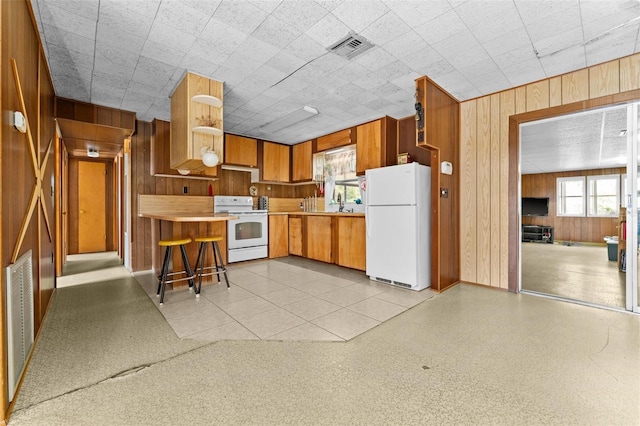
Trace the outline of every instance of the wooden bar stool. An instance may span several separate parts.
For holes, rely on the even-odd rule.
[[[196,297],[199,297],[202,283],[202,277],[217,275],[218,284],[220,282],[220,274],[224,274],[225,281],[228,289],[230,287],[227,275],[227,269],[223,261],[218,242],[222,240],[222,236],[208,236],[195,238],[196,242],[200,243],[195,269],[198,279],[198,285],[196,288]],[[205,267],[206,261],[206,246],[208,242],[211,242],[214,259],[214,265],[209,267]],[[212,271],[206,273],[204,271]]]
[[[192,242],[191,238],[184,238],[186,239],[170,240],[162,240],[158,242],[160,247],[166,247],[161,273],[158,277],[159,281],[157,293],[160,297],[159,305],[163,305],[166,284],[181,281],[188,281],[190,289],[194,287],[195,283],[195,275],[189,263],[185,247],[185,245]],[[180,246],[184,270],[180,271],[169,272],[169,266],[173,247]],[[184,273],[186,277],[173,279],[167,279],[169,278]]]

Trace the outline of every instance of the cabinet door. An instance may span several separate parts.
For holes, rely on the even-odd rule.
[[[288,215],[269,215],[269,258],[286,257],[289,253],[289,234]]]
[[[332,217],[328,216],[309,216],[305,219],[307,220],[306,233],[306,240],[307,256],[308,258],[325,262],[331,263],[333,262],[332,251]]]
[[[264,181],[285,182],[289,182],[290,166],[290,146],[268,142],[263,142],[263,168],[262,173]]]
[[[225,136],[225,164],[229,164],[253,167],[257,167],[257,141],[258,140],[235,135],[227,134]]]
[[[312,181],[312,141],[307,141],[293,146],[292,149],[293,163],[292,180],[293,182],[308,181]]]
[[[348,145],[352,143],[351,133],[351,128],[317,138],[317,151],[320,152],[336,147]]]
[[[356,164],[357,174],[363,174],[365,170],[384,166],[383,161],[384,157],[382,135],[382,124],[380,120],[357,126],[356,135]]]
[[[338,265],[360,270],[366,270],[366,234],[365,221],[364,217],[338,217],[337,235],[338,257],[336,262]]]
[[[302,233],[302,217],[300,216],[293,217],[289,216],[288,224],[289,226],[289,254],[300,256],[304,255],[303,254]]]

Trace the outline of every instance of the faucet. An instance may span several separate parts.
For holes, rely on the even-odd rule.
[[[342,212],[344,208],[344,204],[342,200],[341,194],[339,192],[337,195],[337,202],[339,206],[339,212]]]

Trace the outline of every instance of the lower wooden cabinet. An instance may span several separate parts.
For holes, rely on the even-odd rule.
[[[289,216],[288,226],[289,228],[289,254],[294,255],[303,256],[303,216]]]
[[[366,231],[365,218],[361,216],[351,217],[317,214],[319,215],[289,215],[288,224],[288,254],[300,256],[329,263],[335,263],[341,266],[364,271],[366,267]]]
[[[329,263],[333,263],[332,248],[333,239],[332,236],[332,222],[333,218],[330,216],[307,216],[306,219],[306,257],[317,260]]]
[[[285,257],[289,255],[289,232],[288,215],[269,215],[269,253],[269,258]]]
[[[346,217],[337,217],[337,225],[335,231],[337,242],[337,257],[336,262],[338,265],[360,270],[366,270],[366,228],[365,219],[361,217],[356,218]]]

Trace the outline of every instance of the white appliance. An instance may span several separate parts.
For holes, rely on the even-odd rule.
[[[238,216],[238,220],[231,220],[227,222],[227,243],[228,249],[227,258],[227,262],[230,263],[262,258],[268,257],[268,210],[253,210],[253,201],[252,197],[242,196],[214,196],[214,212],[218,213],[222,212],[226,212],[234,216]]]
[[[431,180],[430,167],[414,163],[366,170],[366,205],[365,209],[366,225],[366,274],[374,280],[415,290],[420,290],[430,287],[430,190]]]

